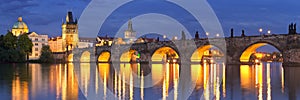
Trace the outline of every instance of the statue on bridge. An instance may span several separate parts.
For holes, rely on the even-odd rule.
[[[186,40],[186,36],[184,31],[182,31],[182,40]]]
[[[199,39],[200,37],[199,36],[199,32],[197,31],[195,35],[195,39]]]
[[[245,30],[242,30],[242,35],[240,36],[245,37],[246,35],[245,34]]]
[[[289,33],[287,34],[297,34],[297,29],[296,31],[297,27],[296,22],[295,24],[293,23],[292,22],[289,26]]]
[[[234,30],[235,29],[231,28],[231,38],[235,37],[234,36]]]

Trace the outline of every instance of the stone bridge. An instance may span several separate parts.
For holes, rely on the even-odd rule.
[[[273,46],[278,49],[281,53],[283,57],[284,63],[289,64],[300,63],[300,34],[289,34],[291,35],[283,34],[277,35],[273,34],[275,35],[255,36],[236,37],[216,38],[210,38],[187,40],[164,41],[144,43],[129,44],[123,45],[102,46],[100,47],[90,48],[74,51],[74,63],[75,61],[79,62],[84,52],[89,51],[90,53],[91,62],[129,62],[131,58],[130,56],[135,52],[138,52],[140,62],[151,62],[154,60],[153,56],[160,57],[165,54],[172,51],[176,53],[179,59],[182,63],[186,62],[189,63],[195,61],[201,61],[203,54],[203,52],[213,47],[217,48],[225,55],[224,58],[227,64],[241,64],[241,62],[249,62],[251,54],[255,52],[257,48],[261,47],[265,45],[269,45]]]

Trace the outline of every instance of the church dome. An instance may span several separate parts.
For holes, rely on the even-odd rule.
[[[27,27],[26,23],[23,22],[22,17],[19,17],[18,19],[18,23],[17,21],[13,26],[13,29],[28,29],[28,25]]]

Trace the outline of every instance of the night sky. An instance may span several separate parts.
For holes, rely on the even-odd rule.
[[[287,33],[287,29],[288,25],[292,22],[300,22],[300,0],[229,0],[207,0],[215,12],[220,21],[224,31],[225,36],[229,36],[229,32],[230,28],[235,28],[236,35],[240,35],[243,28],[246,32],[246,35],[259,35],[258,29],[262,27],[266,33],[267,30],[271,30],[273,34],[283,34]],[[22,16],[24,21],[26,22],[30,29],[30,31],[34,31],[40,34],[47,34],[51,36],[61,36],[61,26],[62,22],[66,15],[67,11],[73,11],[76,18],[80,18],[81,14],[85,8],[89,4],[91,0],[0,0],[0,33],[5,34],[7,30],[9,30],[16,21],[19,16]],[[179,33],[182,29],[174,30],[175,25],[171,22],[170,25],[164,24],[169,26],[162,29],[157,29],[150,32],[159,32],[162,30],[172,33],[176,32]],[[139,33],[148,32],[151,27],[138,27],[143,25],[138,24],[134,24],[135,30]],[[102,0],[103,4],[102,6],[107,6],[107,8],[114,3],[106,3],[111,0]],[[157,23],[146,23],[150,26],[154,26],[158,24]],[[108,34],[109,34],[109,28],[108,31],[102,32]],[[197,6],[197,4],[189,6]],[[156,20],[160,20],[159,16]],[[124,30],[124,27],[119,30]],[[127,9],[130,10],[136,10],[134,9]],[[120,19],[114,19],[117,21]],[[135,23],[134,19],[132,23]],[[153,0],[154,2],[158,0]]]

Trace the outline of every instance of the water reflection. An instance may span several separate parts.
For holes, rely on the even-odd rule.
[[[300,99],[300,80],[299,76],[300,72],[300,67],[282,67],[281,63],[263,63],[256,65],[234,65],[226,66],[222,63],[218,64],[190,64],[190,70],[188,73],[190,78],[180,76],[186,72],[182,72],[182,66],[178,64],[167,63],[161,64],[137,64],[123,63],[114,65],[107,63],[94,64],[90,63],[74,64],[68,64],[47,65],[41,64],[1,64],[2,68],[0,71],[0,97],[5,100],[9,99],[18,100],[39,99],[48,100],[66,100],[91,99],[100,98],[104,100],[118,99],[121,100],[153,100],[164,99],[181,100],[182,95],[184,95],[181,90],[180,79],[184,78],[189,79],[195,85],[189,98],[191,100],[199,99],[212,100],[228,100],[237,99],[256,100],[254,99],[265,100],[277,99],[284,100],[293,100]]]

